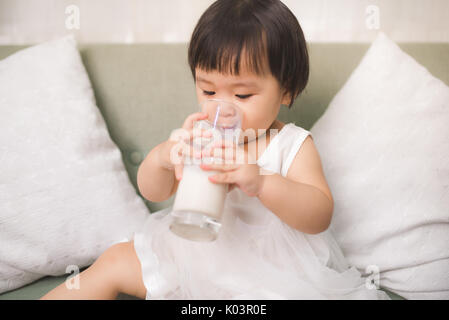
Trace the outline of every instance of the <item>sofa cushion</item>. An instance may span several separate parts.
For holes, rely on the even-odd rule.
[[[335,200],[335,208],[331,228],[350,264],[356,266],[362,274],[380,273],[380,285],[408,299],[449,299],[449,293],[449,135],[449,87],[431,74],[384,35],[380,33],[350,78],[334,98],[323,116],[316,122],[311,131],[322,158],[323,167]]]
[[[132,235],[148,215],[147,209],[131,183],[122,162],[120,151],[110,138],[104,121],[95,103],[93,92],[78,51],[73,36],[63,38],[24,49],[0,61],[0,155],[2,167],[0,171],[0,292],[8,291],[24,285],[44,276],[65,274],[67,269],[80,268],[90,264],[112,244]]]

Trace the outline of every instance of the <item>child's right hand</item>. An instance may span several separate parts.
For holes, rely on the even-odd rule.
[[[163,146],[160,150],[159,158],[162,166],[163,167],[169,170],[174,170],[176,179],[179,180],[182,178],[183,164],[184,155],[192,156],[194,150],[190,143],[193,138],[202,136],[205,137],[209,137],[213,134],[204,129],[193,131],[194,125],[196,121],[207,119],[207,113],[202,112],[198,112],[189,115],[185,120],[182,127],[173,131],[168,140],[163,143]],[[177,156],[171,157],[172,148]],[[180,141],[184,141],[184,144]],[[174,146],[177,149],[173,149]]]

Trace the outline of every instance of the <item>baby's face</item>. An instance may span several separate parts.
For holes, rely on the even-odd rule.
[[[242,65],[239,76],[222,74],[216,71],[207,72],[196,67],[196,93],[199,104],[208,99],[220,99],[234,103],[241,109],[243,114],[242,125],[242,130],[253,128],[255,134],[259,134],[258,129],[268,129],[276,118],[278,114],[281,104],[288,104],[288,97],[283,97],[281,88],[277,80],[269,73],[265,76],[256,75],[247,71],[246,67]]]

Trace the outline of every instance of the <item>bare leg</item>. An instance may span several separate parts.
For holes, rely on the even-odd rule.
[[[64,300],[69,299],[115,299],[119,292],[145,299],[146,293],[146,289],[143,283],[140,262],[137,257],[134,247],[133,241],[115,244],[106,250],[90,267],[79,274],[79,289],[74,288],[68,289],[64,282],[42,297],[41,300],[52,299]]]

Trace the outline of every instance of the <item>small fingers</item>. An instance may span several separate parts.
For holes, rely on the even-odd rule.
[[[181,141],[187,143],[191,141],[195,141],[195,139],[199,138],[203,138],[207,141],[204,142],[209,142],[211,137],[213,135],[211,131],[207,129],[196,128],[189,130],[181,128],[178,128],[173,131],[170,136],[169,140],[175,141],[176,142]]]
[[[219,183],[221,184],[226,183],[228,184],[233,183],[235,182],[234,175],[235,177],[234,171],[227,171],[225,172],[213,175],[208,176],[209,181],[213,182],[214,183]]]
[[[216,139],[218,140],[213,142],[212,147],[230,148],[235,148],[237,147],[236,143],[232,140],[226,139]]]
[[[229,144],[229,147],[222,148],[221,146],[215,147],[209,147],[204,148],[201,152],[202,157],[210,157],[217,158],[223,160],[228,163],[231,161],[235,163],[243,164],[245,160],[245,153],[244,149],[237,147],[233,144]]]
[[[184,129],[188,130],[192,130],[196,121],[201,120],[208,118],[208,114],[204,112],[197,112],[190,115],[186,118],[182,127]]]
[[[192,144],[196,147],[200,149],[209,144],[212,140],[213,133],[208,129],[206,129],[194,128],[191,133],[190,136],[190,140],[192,140]]]
[[[239,169],[239,165],[235,164],[215,164],[217,163],[205,164],[204,163],[199,166],[202,168],[202,169],[208,171],[212,170],[227,171],[232,171],[237,169],[238,167]]]
[[[175,176],[177,180],[181,180],[182,179],[183,165],[184,164],[178,164],[180,165],[175,165]]]

